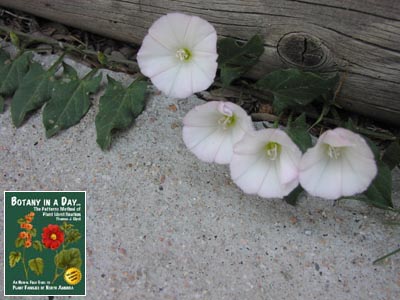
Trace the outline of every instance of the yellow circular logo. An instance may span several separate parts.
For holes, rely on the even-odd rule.
[[[82,274],[80,270],[79,269],[75,267],[70,267],[72,268],[67,269],[64,274],[64,278],[65,282],[71,285],[75,285],[79,283],[80,282],[82,278]]]

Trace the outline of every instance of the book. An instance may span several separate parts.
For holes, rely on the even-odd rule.
[[[41,295],[86,296],[86,191],[60,191],[56,192],[40,191],[5,191],[4,199],[4,296],[37,296]]]

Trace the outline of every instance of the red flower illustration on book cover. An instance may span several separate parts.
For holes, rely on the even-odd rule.
[[[55,250],[61,246],[61,245],[64,241],[64,233],[63,233],[58,225],[49,224],[48,226],[43,228],[42,238],[42,242],[45,247],[50,249]]]

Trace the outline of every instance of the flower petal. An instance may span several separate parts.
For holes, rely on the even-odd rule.
[[[360,193],[364,192],[368,188],[372,181],[375,177],[377,173],[377,168],[375,160],[373,158],[364,156],[360,153],[356,153],[353,149],[349,149],[344,155],[343,164],[343,181],[342,192],[343,196],[349,196]]]
[[[283,184],[286,184],[298,179],[299,173],[298,168],[299,170],[299,164],[302,156],[301,151],[297,150],[298,151],[289,151],[284,148],[283,148],[280,155],[278,173],[280,182]]]
[[[263,153],[259,153],[259,155],[236,155],[235,151],[230,164],[230,170],[231,176],[236,185],[240,188],[246,193],[251,194],[257,194],[261,188],[265,178],[274,166],[264,157]]]
[[[315,146],[307,150],[300,163],[300,184],[309,194],[327,199],[336,199],[345,196],[350,196],[365,191],[368,187],[377,173],[377,169],[373,154],[366,142],[362,137],[346,129],[340,128],[325,132],[320,138]],[[331,151],[338,151],[338,154],[332,157],[329,146],[335,149]]]
[[[286,196],[298,185],[297,179],[287,183],[282,183],[279,168],[276,162],[275,162],[266,175],[263,181],[257,194],[262,197],[267,198],[282,198]]]
[[[253,130],[251,119],[241,107],[233,103],[212,101],[196,107],[187,113],[183,121],[184,125],[183,130],[183,139],[186,146],[200,159],[207,162],[215,162],[221,164],[226,164],[230,162],[233,154],[233,145],[239,141],[244,135],[247,130]],[[228,119],[233,123],[223,123]]]
[[[199,92],[208,89],[214,80],[217,68],[217,64],[216,61],[210,61],[206,60],[200,61],[194,59],[190,64],[192,68],[192,80],[191,84],[194,92]]]
[[[187,28],[191,18],[191,16],[179,13],[170,13],[161,17],[153,23],[149,30],[149,34],[155,40],[161,44],[166,48],[174,52],[183,46],[184,39]]]
[[[154,40],[151,37],[147,36],[137,56],[137,60],[141,71],[144,75],[148,77],[152,77],[164,72],[175,67],[177,65],[176,58],[169,53],[162,53],[162,50],[158,52],[162,55],[149,53],[146,49],[149,45],[154,43],[153,47],[151,51],[157,52],[157,49],[165,49],[152,41]]]
[[[175,78],[170,79],[174,82],[171,86],[170,90],[166,95],[177,98],[186,98],[190,96],[194,93],[193,89],[192,80],[192,76],[193,68],[187,64],[183,63],[182,62],[178,72],[177,73]]]
[[[234,146],[234,152],[239,155],[256,155],[259,153],[261,148],[265,146],[266,142],[262,137],[266,134],[263,134],[262,130],[258,130],[260,131],[253,131],[249,132],[245,135],[241,141]]]
[[[202,40],[197,43],[194,47],[193,50],[196,55],[197,56],[209,54],[215,55],[217,52],[217,37],[216,33],[214,33],[209,35]]]
[[[215,159],[222,144],[226,136],[222,130],[218,128],[218,129],[214,131],[195,146],[190,149],[200,160],[211,163],[212,162],[216,162]],[[191,131],[186,131],[186,136],[189,132]],[[194,134],[198,134],[197,132]]]
[[[186,126],[201,127],[208,127],[212,124],[216,125],[221,116],[218,112],[219,101],[211,101],[204,104],[195,107],[186,114],[183,120],[183,124]]]
[[[214,158],[214,162],[220,164],[229,164],[232,158],[233,154],[233,148],[234,144],[232,131],[230,131],[230,134],[225,134],[224,138],[223,138]]]
[[[172,97],[185,98],[197,92],[205,90],[213,83],[217,69],[217,54],[216,50],[217,36],[215,30],[211,24],[201,18],[178,13],[170,13],[156,20],[150,28],[148,34],[144,39],[137,56],[138,63],[142,73],[150,78],[153,84],[164,93]]]
[[[343,128],[335,128],[337,129],[327,131],[319,137],[319,142],[322,143],[330,145],[334,147],[344,147],[351,146],[353,145],[352,138],[353,138],[355,134],[351,131]]]
[[[176,66],[156,75],[152,77],[151,78],[152,83],[161,91],[165,94],[169,95],[173,88],[175,84],[175,82],[181,67],[181,65],[176,65]]]
[[[206,126],[202,127],[184,126],[183,129],[183,139],[185,144],[188,149],[192,151],[192,149],[199,145],[202,142],[220,128],[216,127],[218,126],[212,127],[210,126],[206,127]]]
[[[295,144],[290,139],[285,132],[278,129],[265,129],[258,131],[249,133],[244,136],[243,139],[234,146],[234,154],[230,166],[231,175],[233,180],[244,192],[252,194],[257,194],[262,197],[270,198],[275,197],[281,198],[289,194],[298,184],[298,167],[301,156],[301,152]],[[269,157],[265,147],[270,143],[277,143],[277,152],[275,157]]]
[[[196,16],[192,16],[189,24],[186,29],[185,41],[188,47],[195,49],[201,42],[207,50],[206,52],[216,53],[217,34],[213,26],[207,21]]]
[[[151,36],[150,35],[146,35],[138,52],[137,56],[138,60],[145,57],[149,58],[156,57],[168,56],[173,57],[175,56],[175,51],[172,51],[164,46],[156,40]]]

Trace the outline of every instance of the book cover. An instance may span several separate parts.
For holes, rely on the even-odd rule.
[[[86,292],[86,233],[85,214],[86,193],[82,191],[74,192],[27,192],[5,191],[4,197],[4,296],[11,296],[66,295],[71,296],[84,296]]]

